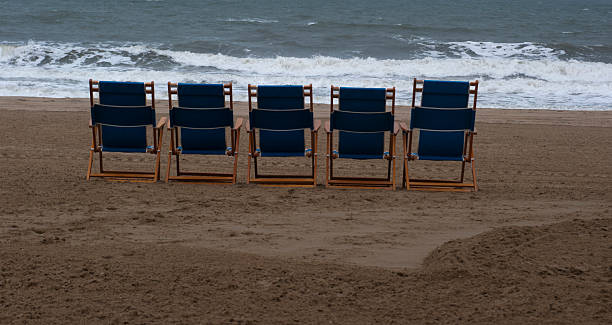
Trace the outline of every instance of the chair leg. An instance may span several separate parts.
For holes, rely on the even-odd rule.
[[[471,163],[472,173],[473,177],[474,191],[478,191],[478,187],[476,178],[475,163],[475,162],[472,158]]]
[[[316,187],[317,171],[316,155],[317,154],[313,153],[312,158],[312,164],[313,168],[312,172],[313,178],[313,187]]]
[[[251,176],[251,161],[252,157],[250,155],[248,158],[247,179],[247,184],[250,184]]]
[[[313,132],[311,135],[312,159],[312,163],[313,187],[316,187],[317,181],[317,144],[318,138],[317,134]]]
[[[180,161],[178,153],[176,156],[176,175],[179,176],[180,174]]]
[[[172,156],[172,152],[170,150],[168,153],[168,161],[166,171],[166,175],[165,182],[168,183],[169,181],[171,165]]]
[[[408,161],[407,157],[404,157],[403,180],[403,185],[407,188],[405,189],[410,190],[408,165]]]
[[[461,172],[460,181],[462,184],[464,180],[465,168],[465,161],[462,161],[462,167]]]
[[[91,171],[93,163],[93,154],[94,152],[92,147],[89,154],[89,156],[88,167],[86,179],[87,180],[89,181],[90,179]]]
[[[250,184],[251,176],[251,160],[253,155],[252,148],[252,135],[253,134],[249,133],[249,153],[247,158],[248,163],[247,174],[247,184]]]
[[[103,162],[103,156],[102,151],[99,151],[99,165],[100,173],[104,173]]]
[[[236,184],[237,178],[237,167],[238,157],[238,153],[234,153],[234,164],[233,169],[232,184]]]
[[[392,166],[393,170],[392,177],[392,190],[395,190],[396,188],[396,170],[395,172],[396,167],[396,163],[395,158],[391,158],[393,159]]]
[[[406,187],[408,179],[406,178],[408,177],[407,172],[407,149],[408,145],[407,140],[406,133],[402,133],[402,142],[403,146],[402,150],[403,154],[403,160],[402,183],[402,187]]]
[[[236,184],[237,174],[238,153],[239,144],[240,132],[238,131],[236,131],[235,141],[234,148],[234,154],[233,152],[234,157],[233,174],[232,180],[232,184]]]
[[[327,133],[326,140],[326,153],[327,151],[326,158],[326,178],[325,185],[327,189],[329,186],[329,180],[333,177],[332,172],[332,163],[333,159],[331,155],[332,155],[333,133]]]
[[[157,150],[155,163],[155,167],[153,179],[153,182],[157,182],[159,180],[160,162],[161,153],[160,150]]]

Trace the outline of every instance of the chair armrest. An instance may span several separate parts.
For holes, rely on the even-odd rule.
[[[315,119],[314,124],[313,132],[318,132],[320,128],[321,124],[321,120],[316,120]]]
[[[167,119],[166,117],[162,117],[158,122],[156,127],[154,128],[158,129],[162,128],[166,123]]]
[[[247,120],[245,122],[245,127],[247,132],[249,133],[253,131],[250,126],[250,122],[251,121]]]
[[[242,119],[244,118],[237,118],[236,122],[233,129],[236,130],[240,129],[242,126],[244,120]]]
[[[476,135],[477,135],[477,131],[475,129],[474,131],[470,131],[471,134]]]
[[[331,133],[330,128],[330,121],[326,121],[325,125],[324,126],[325,132],[327,133]]]
[[[394,127],[393,134],[396,135],[399,133],[400,126],[398,122],[396,122],[398,121],[394,122]]]
[[[89,120],[89,128],[93,128],[93,126],[91,118]]]
[[[410,132],[409,131],[407,125],[406,126],[405,122],[401,122],[399,123],[400,127],[404,133]]]
[[[168,130],[171,130],[172,129],[170,125],[170,120],[168,119],[166,123],[166,126]]]

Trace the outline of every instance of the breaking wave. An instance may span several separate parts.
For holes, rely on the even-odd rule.
[[[399,104],[407,104],[411,95],[413,77],[458,80],[480,79],[479,107],[612,110],[612,64],[563,59],[564,52],[531,43],[450,42],[440,43],[422,39],[406,40],[423,44],[422,50],[410,59],[380,59],[364,57],[341,58],[326,56],[313,56],[304,58],[280,56],[266,58],[258,57],[240,57],[217,53],[202,53],[175,50],[153,45],[100,43],[84,44],[31,41],[24,44],[0,44],[0,96],[88,97],[87,80],[91,78],[102,80],[124,80],[143,81],[154,80],[160,84],[170,81],[197,82],[234,82],[236,100],[246,100],[246,84],[313,84],[316,102],[328,102],[330,84],[348,86],[375,87],[396,86]],[[162,98],[167,96],[163,87],[157,87],[158,96]]]

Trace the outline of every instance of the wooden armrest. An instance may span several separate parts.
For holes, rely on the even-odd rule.
[[[245,127],[247,132],[249,133],[253,131],[250,126],[250,122],[251,121],[247,120],[245,122]]]
[[[325,125],[324,126],[325,132],[327,133],[331,133],[330,128],[330,121],[326,121]]]
[[[242,126],[243,122],[243,118],[237,118],[236,122],[233,129],[235,130],[239,130]]]
[[[318,132],[320,128],[321,124],[321,120],[316,120],[315,119],[314,124],[313,132]]]
[[[168,119],[166,123],[166,126],[168,130],[171,130],[172,129],[170,125],[170,120]]]
[[[93,128],[93,126],[91,118],[89,120],[89,128]]]
[[[399,123],[396,120],[394,123],[394,129],[393,134],[396,135],[398,134],[400,127]]]
[[[399,123],[401,130],[402,128],[402,131],[406,133],[409,132],[407,125],[406,126],[405,122],[401,122]]]
[[[162,117],[158,122],[156,127],[154,128],[160,129],[158,128],[162,128],[164,124],[166,124],[167,119],[166,117]]]
[[[474,130],[470,132],[474,135],[477,135],[477,131],[475,130]]]

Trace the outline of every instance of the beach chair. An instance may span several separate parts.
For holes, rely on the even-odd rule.
[[[133,82],[96,81],[89,79],[91,114],[89,126],[92,131],[92,137],[87,174],[87,181],[92,177],[102,177],[119,180],[154,182],[159,181],[160,161],[160,151],[163,135],[163,126],[166,122],[166,118],[162,118],[156,125],[155,108],[154,83]],[[136,153],[146,153],[156,155],[153,171],[112,171],[104,169],[103,158],[103,152]],[[92,172],[94,154],[99,154],[99,173]],[[152,142],[148,142],[147,127],[151,127]],[[151,105],[147,105],[147,95],[150,95],[150,101]],[[99,94],[97,100],[94,96],[95,93]]]
[[[168,82],[169,104],[169,118],[167,126],[170,133],[170,149],[168,155],[168,162],[166,174],[166,183],[170,180],[189,181],[212,183],[236,183],[237,165],[240,130],[243,119],[239,117],[234,125],[233,108],[232,84],[200,84],[172,83]],[[233,173],[192,172],[182,171],[180,167],[180,156],[185,154],[196,155],[224,155],[233,157]],[[176,162],[176,175],[171,177],[171,162],[174,154]],[[226,131],[230,136],[230,146],[226,142]],[[173,105],[175,95],[178,101],[178,106]],[[225,105],[227,96],[229,105]]]
[[[363,188],[378,188],[395,189],[395,146],[396,136],[399,131],[399,124],[394,121],[395,105],[395,88],[363,88],[337,87],[331,86],[330,121],[326,122],[325,129],[327,136],[326,175],[326,187]],[[334,163],[335,159],[357,159],[362,160],[381,159],[387,162],[386,177],[342,177],[334,175]],[[338,141],[338,147],[334,150],[334,131],[337,131]],[[385,152],[385,134],[388,134],[388,148]],[[334,110],[334,102],[336,98],[338,103],[338,109]],[[389,101],[391,106],[388,111]]]
[[[247,183],[254,183],[279,186],[316,186],[316,169],[317,135],[320,124],[319,120],[313,121],[313,108],[312,85],[301,86],[264,86],[248,85],[249,117],[246,126],[249,137],[249,153]],[[311,160],[312,169],[310,175],[264,175],[258,171],[258,157],[298,157],[304,156]],[[311,147],[307,149],[305,141],[305,129],[310,132]],[[304,104],[306,96],[309,100],[309,105],[306,109]],[[254,164],[254,178],[251,172],[251,164]]]
[[[410,126],[400,123],[403,130],[403,142],[405,153],[403,175],[403,184],[409,190],[478,191],[474,159],[473,138],[476,133],[474,128],[478,87],[478,82],[420,80],[414,79]],[[461,173],[459,179],[443,180],[421,179],[413,179],[409,177],[408,167],[410,162],[415,160],[440,161],[454,161],[461,162]],[[465,163],[470,163],[472,171],[472,182],[464,182]],[[413,135],[418,129],[418,149],[413,153]],[[418,92],[421,92],[421,106],[415,106],[415,99]],[[471,93],[473,97],[473,103],[471,109],[469,105],[469,98]]]

